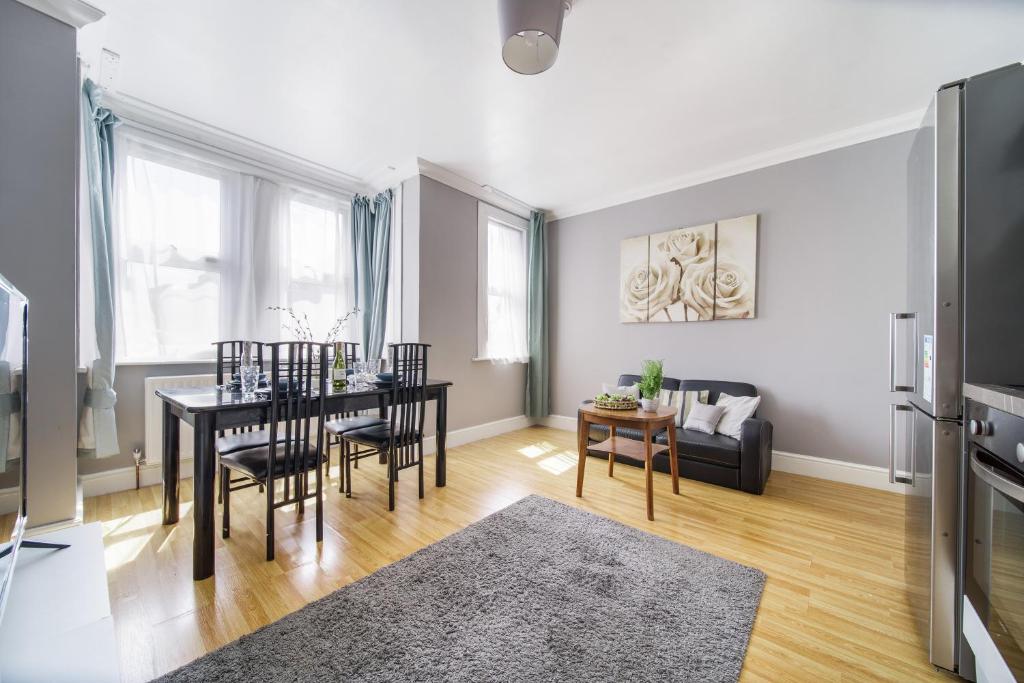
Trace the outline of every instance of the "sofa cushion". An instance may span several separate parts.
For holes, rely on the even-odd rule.
[[[740,461],[740,441],[720,434],[706,434],[698,431],[683,429],[676,429],[677,452],[679,457],[698,460],[726,467],[738,468]],[[657,443],[667,444],[667,433],[662,433],[656,439]]]

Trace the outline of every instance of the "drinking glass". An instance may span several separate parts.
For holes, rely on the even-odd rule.
[[[358,384],[365,384],[366,362],[357,360],[353,364],[353,375],[354,381]]]
[[[260,368],[255,365],[242,365],[240,368],[240,378],[242,397],[246,400],[251,400],[255,398],[255,394],[258,382]]]
[[[365,380],[367,384],[372,383],[377,379],[377,375],[381,372],[381,359],[372,359],[365,362]]]

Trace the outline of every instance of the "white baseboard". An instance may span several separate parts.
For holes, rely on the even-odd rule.
[[[787,452],[772,449],[772,471],[778,471],[905,494],[908,487],[901,484],[889,484],[887,468],[865,465],[843,461]],[[576,431],[576,418],[560,415],[552,415],[541,419],[537,423],[553,428],[569,431]]]
[[[463,445],[509,432],[527,428],[534,425],[534,420],[524,415],[520,415],[469,427],[447,431],[446,447],[451,448]],[[427,454],[432,454],[436,452],[436,440],[433,435],[424,439],[424,449]]]
[[[78,476],[83,497],[90,497],[128,490],[135,488],[135,470],[132,466]],[[142,465],[140,476],[140,486],[150,486],[162,483],[162,474],[160,464]],[[193,459],[183,459],[180,463],[179,476],[183,479],[192,477],[193,471]]]

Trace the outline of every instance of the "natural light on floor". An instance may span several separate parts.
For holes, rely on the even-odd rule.
[[[545,441],[541,441],[517,450],[522,455],[530,459],[544,458],[536,462],[541,469],[554,474],[559,475],[573,468],[577,461],[577,455],[567,450],[560,451],[555,445]]]
[[[161,529],[162,510],[160,508],[122,517],[103,523],[103,534],[105,541],[105,563],[108,571],[114,570],[136,559],[141,551],[151,540],[156,532]],[[191,509],[191,503],[182,502],[180,506],[180,518],[184,518]],[[172,527],[156,552],[160,552],[168,542],[177,527]]]

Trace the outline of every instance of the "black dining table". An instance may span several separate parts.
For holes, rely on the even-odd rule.
[[[259,393],[253,398],[244,398],[241,392],[212,387],[168,388],[155,391],[163,405],[162,479],[163,483],[163,525],[175,524],[179,521],[180,421],[186,422],[194,428],[193,525],[193,579],[198,581],[214,575],[216,438],[218,431],[268,423],[270,414],[270,397]],[[377,410],[383,418],[391,401],[391,388],[384,385],[353,385],[339,391],[328,390],[325,411],[328,415],[361,410]],[[427,400],[436,402],[436,487],[443,487],[446,483],[446,436],[447,388],[453,385],[450,381],[429,379],[426,386]]]

